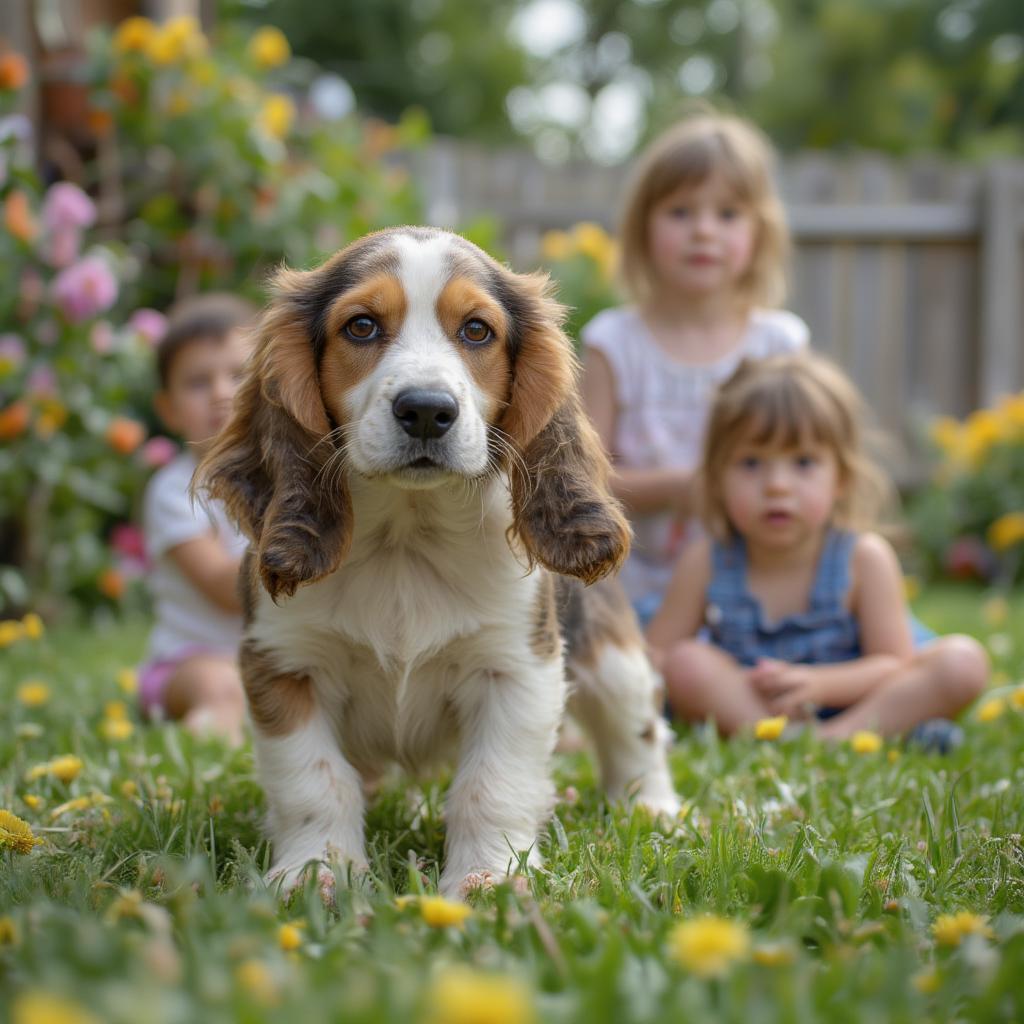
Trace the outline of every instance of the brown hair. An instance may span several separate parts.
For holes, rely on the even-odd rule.
[[[856,530],[873,528],[894,497],[891,482],[865,451],[865,405],[857,389],[843,371],[829,360],[810,351],[742,361],[734,373],[720,386],[712,405],[705,438],[699,489],[702,517],[711,534],[725,541],[734,531],[726,515],[721,486],[721,473],[738,443],[769,444],[787,448],[811,441],[827,446],[836,456],[842,489],[832,515],[835,526]]]
[[[156,348],[156,369],[160,388],[167,389],[174,361],[187,346],[200,341],[222,342],[232,331],[249,323],[255,317],[255,307],[245,299],[229,293],[209,292],[185,300],[171,308],[166,329]]]
[[[644,303],[654,290],[655,273],[650,261],[648,231],[652,207],[680,187],[697,187],[715,172],[723,175],[739,201],[752,207],[757,227],[755,247],[750,265],[739,285],[746,301],[753,305],[777,306],[785,299],[785,269],[789,256],[790,238],[784,210],[773,179],[775,160],[772,144],[760,130],[747,120],[705,109],[675,124],[655,139],[640,155],[627,184],[620,226],[620,272],[624,286],[636,303]]]

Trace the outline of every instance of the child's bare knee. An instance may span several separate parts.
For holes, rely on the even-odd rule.
[[[931,657],[937,683],[950,700],[958,709],[965,706],[978,697],[987,684],[990,667],[988,655],[982,645],[972,638],[964,635],[951,635],[936,641]]]
[[[678,644],[669,652],[665,665],[665,676],[668,683],[688,687],[699,684],[708,674],[708,655],[705,645],[697,641],[688,640]]]
[[[198,666],[197,693],[198,703],[232,705],[241,708],[244,704],[244,692],[238,670],[232,662],[211,659]]]

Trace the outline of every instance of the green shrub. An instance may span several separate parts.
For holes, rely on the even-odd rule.
[[[370,230],[420,220],[421,206],[412,182],[395,154],[419,145],[429,134],[423,115],[412,111],[396,126],[347,115],[326,120],[308,97],[316,67],[291,60],[288,43],[277,29],[265,28],[246,40],[230,36],[211,44],[191,17],[175,18],[160,26],[138,16],[122,22],[114,33],[94,41],[91,74],[92,123],[101,143],[95,184],[141,264],[136,301],[162,308],[173,299],[211,288],[244,290],[257,299],[268,271],[283,261],[293,266],[308,266]]]

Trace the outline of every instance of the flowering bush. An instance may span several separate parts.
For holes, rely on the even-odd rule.
[[[51,610],[61,594],[91,602],[118,600],[126,583],[105,540],[111,522],[128,514],[146,470],[139,451],[147,432],[134,411],[141,405],[155,314],[146,310],[121,327],[111,316],[129,260],[114,246],[89,245],[87,233],[97,219],[95,203],[76,185],[61,182],[44,191],[31,169],[25,129],[13,109],[17,89],[0,87],[0,113],[9,115],[0,145],[0,196],[3,216],[0,231],[0,254],[5,270],[0,289],[0,609],[27,604],[30,594],[38,606]]]
[[[957,577],[990,580],[1007,585],[1024,580],[1024,392],[1005,398],[993,408],[980,409],[962,421],[942,417],[932,424],[931,436],[940,458],[932,484],[914,499],[911,508],[918,543],[932,570]]]
[[[613,240],[601,226],[590,222],[580,222],[568,231],[549,231],[542,237],[541,257],[558,286],[557,299],[570,307],[567,329],[573,338],[578,339],[580,330],[595,314],[621,301],[614,285],[614,274],[617,261],[617,247]]]
[[[304,267],[371,229],[419,220],[421,206],[406,172],[392,156],[398,149],[416,146],[427,134],[422,116],[410,114],[397,126],[350,117],[351,95],[346,83],[291,60],[289,43],[276,28],[264,28],[247,39],[227,37],[213,47],[193,17],[178,17],[161,25],[133,16],[96,44],[91,67],[92,128],[101,143],[96,182],[105,207],[122,228],[141,266],[137,304],[164,308],[170,300],[210,288],[241,289],[257,297],[267,271],[283,261]]]

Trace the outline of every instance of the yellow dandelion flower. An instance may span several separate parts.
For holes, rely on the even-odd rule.
[[[430,926],[436,928],[453,927],[462,927],[466,919],[472,915],[471,907],[463,903],[451,901],[439,896],[424,896],[419,901],[419,906],[422,918]]]
[[[442,972],[432,984],[426,996],[427,1010],[426,1020],[431,1024],[532,1024],[536,1019],[533,997],[527,986],[519,980],[508,976],[484,973],[461,967],[452,967]]]
[[[1024,711],[1024,686],[1018,686],[1009,694],[1008,701],[1015,709]]]
[[[242,990],[256,1003],[267,1006],[273,1006],[277,1004],[280,996],[280,990],[277,982],[266,963],[253,957],[244,961],[237,966],[234,973],[236,982]]]
[[[122,782],[120,786],[120,791],[123,796],[129,799],[135,798],[138,794],[138,785],[134,780],[128,779]]]
[[[100,1024],[99,1019],[74,1002],[48,992],[38,991],[29,991],[19,995],[13,1002],[11,1020],[13,1024]]]
[[[1014,511],[1003,515],[994,521],[989,527],[987,533],[987,538],[990,545],[995,551],[1004,551],[1024,541],[1024,511]]]
[[[22,638],[25,634],[25,627],[21,621],[15,620],[5,620],[0,622],[0,650],[10,646]]]
[[[571,239],[566,232],[553,230],[545,233],[541,240],[541,255],[544,260],[550,262],[560,262],[570,257],[573,248]]]
[[[287,62],[291,55],[290,46],[286,37],[278,28],[270,26],[265,26],[257,31],[250,39],[247,50],[249,56],[257,66],[263,70],[268,70],[279,66]]]
[[[31,680],[22,683],[17,690],[17,700],[26,707],[39,707],[48,703],[51,697],[51,688],[45,682],[37,680]]]
[[[100,735],[109,742],[117,742],[125,740],[132,736],[134,729],[133,723],[129,720],[124,718],[105,718],[100,725]]]
[[[55,819],[66,813],[73,811],[81,811],[89,808],[92,802],[90,796],[80,796],[66,801],[54,808],[51,812],[51,819]]]
[[[181,89],[171,90],[166,99],[166,111],[169,116],[174,117],[182,116],[192,109],[193,104],[189,93]]]
[[[37,639],[41,638],[45,631],[43,622],[40,616],[33,612],[29,612],[21,619],[24,635],[30,639]]]
[[[50,761],[48,767],[48,773],[64,783],[72,782],[81,772],[83,767],[82,759],[74,755],[69,754],[60,756]]]
[[[17,853],[24,854],[28,853],[43,841],[34,835],[29,824],[9,811],[0,808],[0,849],[9,849]]]
[[[24,794],[21,799],[30,809],[35,810],[41,809],[44,806],[45,802],[40,796],[33,794]]]
[[[591,222],[579,222],[572,228],[571,236],[577,250],[599,263],[603,262],[613,244],[611,239],[605,230],[598,224]]]
[[[997,628],[1005,623],[1009,614],[1009,605],[1005,597],[1001,595],[996,595],[985,601],[981,609],[982,617],[988,626]]]
[[[20,936],[16,922],[10,916],[0,917],[0,948],[7,946],[14,946],[18,944]]]
[[[277,935],[278,943],[281,949],[288,952],[298,949],[302,946],[303,940],[303,935],[299,925],[292,923],[282,923],[278,929]]]
[[[116,683],[123,693],[129,696],[136,695],[138,688],[138,680],[136,671],[131,668],[123,668],[116,675]]]
[[[1001,439],[1003,432],[999,417],[990,409],[981,409],[971,414],[965,424],[964,446],[967,460],[977,466],[988,454],[992,446]]]
[[[928,995],[933,994],[941,987],[941,977],[938,971],[933,968],[925,968],[912,976],[911,983],[915,990],[922,994]]]
[[[669,934],[670,951],[674,960],[687,970],[703,978],[719,977],[725,974],[734,963],[747,957],[750,946],[749,930],[745,924],[713,915],[707,915],[677,924]]]
[[[127,704],[124,701],[118,700],[107,701],[104,707],[104,717],[111,719],[126,720],[130,717]]]
[[[979,721],[985,723],[990,723],[996,720],[1002,716],[1006,709],[1006,701],[1001,697],[991,697],[982,702],[979,706],[976,714]]]
[[[954,914],[944,914],[939,916],[932,925],[932,930],[936,943],[943,946],[957,947],[964,937],[968,935],[978,935],[988,938],[993,937],[993,932],[988,923],[987,917],[967,911],[960,911]]]
[[[999,406],[999,411],[1007,425],[1018,430],[1024,429],[1024,392],[1015,395],[1004,397]]]
[[[296,113],[295,106],[289,98],[281,94],[272,94],[265,100],[258,116],[258,122],[265,133],[274,139],[282,139],[286,137],[291,129]]]
[[[196,19],[191,16],[181,16],[170,19],[153,33],[147,44],[146,51],[151,60],[157,65],[164,66],[180,63],[186,60],[200,56],[206,51],[206,40]]]
[[[756,739],[769,741],[778,739],[784,731],[788,721],[787,716],[779,716],[764,718],[757,721],[754,728],[754,735]]]
[[[187,79],[201,87],[208,87],[214,84],[217,80],[218,69],[215,63],[209,60],[198,60],[189,65],[186,74]]]
[[[113,44],[115,52],[120,53],[137,52],[142,53],[147,51],[151,40],[156,30],[154,23],[145,17],[130,17],[119,23],[114,35]]]
[[[963,428],[960,422],[952,417],[945,416],[936,418],[932,423],[929,431],[931,439],[942,452],[949,456],[956,458],[961,449],[963,433]]]
[[[883,740],[881,736],[874,732],[866,730],[861,730],[854,733],[850,739],[851,748],[858,754],[865,754],[877,752],[883,746]]]

